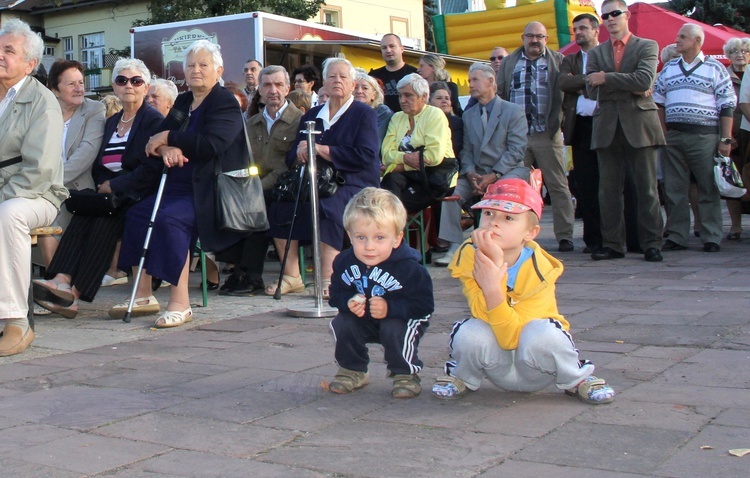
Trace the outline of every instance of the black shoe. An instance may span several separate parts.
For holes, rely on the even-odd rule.
[[[152,277],[151,284],[152,291],[156,291],[157,290],[161,287],[162,281],[162,280],[155,277]]]
[[[657,248],[652,247],[647,249],[644,253],[644,260],[650,262],[659,262],[663,261],[663,256]]]
[[[720,248],[719,244],[711,242],[707,242],[703,244],[703,251],[706,252],[717,252],[721,249]]]
[[[662,247],[662,250],[669,251],[679,251],[689,249],[687,248],[689,247],[678,244],[675,242],[669,239],[667,239],[664,243]]]
[[[574,250],[574,246],[573,242],[569,240],[564,239],[560,241],[559,242],[558,252],[569,252]]]
[[[591,258],[596,261],[601,260],[607,260],[623,258],[626,256],[622,253],[614,250],[608,247],[604,247],[596,251],[591,254]]]
[[[582,252],[585,254],[591,254],[589,253],[593,252],[591,247],[587,246],[585,246]]]
[[[220,284],[218,282],[216,283],[207,280],[208,285],[207,286],[207,290],[211,290],[212,291],[218,289]],[[201,289],[202,289],[203,285],[203,282],[200,282],[198,288]]]
[[[262,279],[252,278],[243,274],[239,281],[233,287],[229,287],[219,293],[222,295],[235,296],[245,296],[252,295],[257,292],[265,290],[265,285]]]
[[[224,295],[223,292],[232,289],[236,289],[242,280],[245,279],[246,281],[246,274],[239,270],[235,270],[232,274],[230,274],[220,288],[220,295]]]

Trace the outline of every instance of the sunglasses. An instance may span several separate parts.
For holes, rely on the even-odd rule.
[[[607,20],[611,17],[614,18],[618,17],[624,13],[626,12],[622,10],[615,10],[613,11],[608,13],[604,13],[600,16],[603,20]]]
[[[496,60],[500,61],[504,59],[506,57],[502,55],[499,56],[490,56],[489,59],[491,61],[496,61]]]
[[[126,86],[130,82],[133,87],[139,87],[145,84],[145,80],[140,76],[135,76],[131,78],[122,75],[118,75],[114,80],[114,83],[119,86]]]

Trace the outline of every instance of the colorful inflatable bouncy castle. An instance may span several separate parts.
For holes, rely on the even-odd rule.
[[[505,0],[485,0],[486,11],[457,14],[439,15],[433,17],[433,26],[438,52],[447,54],[484,60],[494,47],[499,46],[506,48],[510,53],[522,44],[522,35],[525,25],[532,21],[539,21],[545,25],[549,36],[548,47],[556,50],[572,41],[570,26],[574,17],[582,13],[597,14],[592,0],[545,0],[533,3],[533,0],[517,0],[517,6],[505,8]]]

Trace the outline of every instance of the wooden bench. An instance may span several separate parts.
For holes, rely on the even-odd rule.
[[[57,226],[45,226],[36,228],[30,230],[29,234],[31,238],[31,246],[33,247],[37,245],[39,236],[61,235],[63,231],[61,227]],[[32,329],[34,328],[34,316],[33,285],[30,283],[28,298],[28,316],[29,323]],[[33,262],[30,269],[31,275],[33,278]]]

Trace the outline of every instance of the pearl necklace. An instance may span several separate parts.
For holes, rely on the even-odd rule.
[[[133,121],[136,115],[134,115],[128,120],[124,120],[124,112],[122,117],[121,115],[120,122],[124,124],[125,124],[129,123]]]

